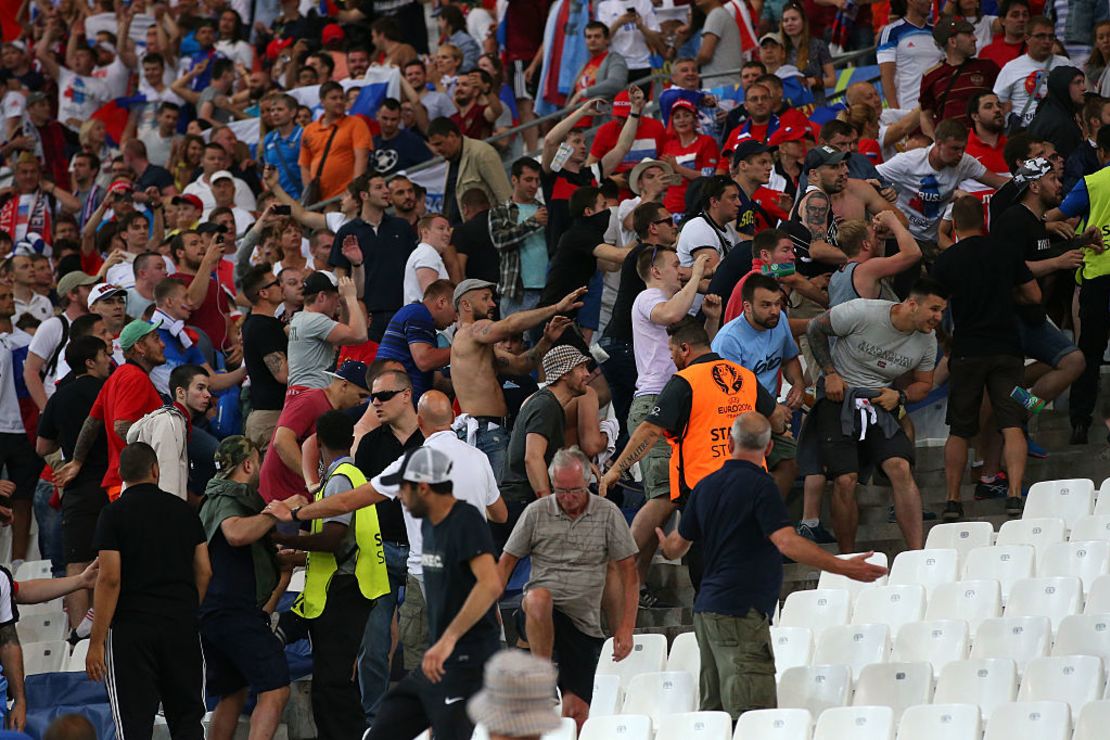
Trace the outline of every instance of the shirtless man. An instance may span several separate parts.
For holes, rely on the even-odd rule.
[[[493,295],[495,284],[475,279],[466,279],[457,286],[454,293],[454,302],[458,311],[458,328],[451,346],[451,370],[454,388],[462,415],[456,424],[461,436],[487,455],[499,482],[503,471],[509,438],[504,422],[508,412],[498,375],[498,371],[510,374],[527,374],[534,370],[543,356],[570,325],[571,319],[560,316],[581,307],[586,286],[574,291],[552,306],[517,312],[499,321],[490,320],[497,305]],[[529,351],[520,355],[513,355],[495,347],[498,342],[541,324],[551,318],[545,329],[543,339]]]

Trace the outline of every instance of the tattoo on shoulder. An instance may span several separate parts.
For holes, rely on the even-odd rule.
[[[830,204],[828,196],[824,192],[814,191],[806,196],[802,205],[802,215],[803,223],[810,231],[814,239],[823,239],[827,236],[828,222],[828,216]]]
[[[0,627],[0,646],[11,645],[19,645],[20,643],[15,623],[11,623]]]

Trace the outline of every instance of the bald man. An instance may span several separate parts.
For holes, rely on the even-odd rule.
[[[417,425],[425,439],[423,445],[433,447],[448,455],[453,462],[452,479],[455,498],[473,505],[490,521],[503,524],[508,518],[507,508],[500,495],[493,471],[484,453],[460,440],[451,429],[454,415],[450,399],[443,392],[431,390],[424,393],[419,400],[417,410]],[[404,517],[409,543],[409,552],[406,597],[400,611],[406,670],[412,670],[420,665],[426,643],[427,628],[424,622],[423,573],[421,562],[423,551],[422,522],[405,510]],[[284,503],[270,506],[267,511],[283,521],[304,521],[335,516],[399,496],[399,487],[382,484],[382,478],[391,475],[401,467],[403,455],[366,484],[292,510]]]

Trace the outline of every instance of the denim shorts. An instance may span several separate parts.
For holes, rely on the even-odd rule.
[[[1030,325],[1019,318],[1015,318],[1019,333],[1023,352],[1026,356],[1055,368],[1066,355],[1078,351],[1078,347],[1059,329],[1050,321],[1046,319],[1037,324]]]

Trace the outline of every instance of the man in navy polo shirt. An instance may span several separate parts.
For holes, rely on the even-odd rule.
[[[454,284],[447,280],[435,280],[425,289],[422,301],[408,304],[395,314],[384,334],[375,359],[396,360],[403,364],[412,383],[412,402],[415,406],[423,392],[432,388],[433,372],[450,364],[450,346],[437,347],[437,331],[451,326],[458,317],[453,301]]]

